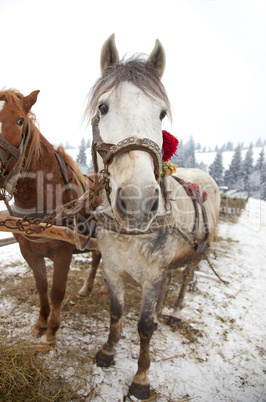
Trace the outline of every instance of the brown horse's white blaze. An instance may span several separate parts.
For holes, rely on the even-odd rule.
[[[102,254],[103,268],[110,291],[110,332],[107,341],[97,353],[96,360],[99,365],[106,366],[110,365],[114,358],[116,345],[121,335],[121,322],[124,303],[124,272],[128,273],[142,286],[143,292],[142,304],[138,327],[140,342],[140,351],[137,372],[129,389],[130,393],[141,399],[149,398],[150,388],[147,372],[150,364],[149,343],[153,332],[157,325],[156,316],[162,305],[170,279],[170,270],[186,265],[190,273],[195,268],[195,264],[202,258],[202,254],[207,248],[215,232],[219,208],[219,192],[216,184],[209,175],[196,169],[180,170],[179,177],[196,183],[208,192],[208,197],[204,204],[208,221],[208,232],[206,237],[203,215],[198,205],[199,222],[197,234],[198,249],[193,241],[192,231],[195,221],[195,209],[192,201],[187,195],[182,185],[172,178],[160,179],[156,165],[156,158],[162,147],[162,120],[166,114],[170,114],[170,105],[164,88],[160,80],[165,67],[165,55],[163,47],[158,40],[147,61],[136,59],[120,62],[113,35],[106,42],[102,48],[101,63],[102,75],[92,89],[90,102],[87,110],[92,118],[95,154],[99,152],[95,169],[105,168],[105,175],[110,178],[106,190],[102,194],[102,202],[96,211],[98,215],[97,241]],[[104,146],[111,150],[120,150],[123,142],[127,143],[130,137],[137,142],[141,139],[154,142],[159,150],[154,153],[143,148],[139,149],[127,148],[125,152],[117,152],[109,164],[101,152]],[[179,310],[187,285],[188,271],[186,271],[184,286],[177,306]],[[161,225],[158,230],[152,230],[156,224],[162,223],[165,218],[165,226]],[[107,224],[113,220],[116,224],[117,232]],[[161,187],[168,196],[168,202],[163,195]],[[107,221],[99,217],[110,215]],[[169,219],[167,204],[172,212]]]

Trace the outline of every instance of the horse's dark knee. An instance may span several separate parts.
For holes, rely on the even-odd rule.
[[[155,330],[157,329],[158,324],[154,322],[153,318],[151,317],[147,317],[145,318],[141,318],[138,323],[138,331],[140,335],[146,338],[150,338]]]

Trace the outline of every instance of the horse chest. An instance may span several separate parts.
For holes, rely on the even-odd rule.
[[[103,257],[104,266],[109,270],[113,270],[121,272],[126,271],[139,282],[143,282],[140,278],[158,275],[160,275],[165,267],[169,264],[176,254],[176,242],[173,237],[165,232],[162,233],[158,232],[150,235],[140,236],[130,236],[124,235],[120,236],[115,233],[103,230],[98,232],[97,241]]]

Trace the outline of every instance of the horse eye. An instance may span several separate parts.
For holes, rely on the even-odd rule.
[[[162,121],[166,115],[167,114],[165,110],[163,110],[160,115],[160,120]]]
[[[21,118],[15,123],[19,126],[22,126],[24,122],[24,120],[25,119]]]
[[[101,103],[98,107],[100,112],[102,116],[106,115],[108,111],[108,105],[104,103]]]

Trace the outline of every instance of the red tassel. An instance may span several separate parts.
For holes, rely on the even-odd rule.
[[[163,137],[163,153],[164,151],[163,157],[163,161],[167,161],[171,159],[172,156],[176,153],[179,142],[173,135],[168,132],[164,130],[162,131]]]

